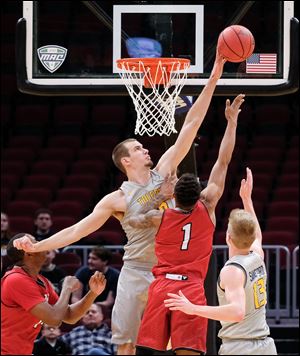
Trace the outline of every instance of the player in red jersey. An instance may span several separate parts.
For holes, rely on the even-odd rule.
[[[152,270],[156,279],[152,283],[149,288],[147,305],[139,332],[137,343],[137,354],[149,354],[159,351],[165,351],[169,340],[171,338],[172,349],[179,355],[198,354],[204,354],[206,350],[207,320],[208,319],[171,311],[165,308],[164,301],[168,293],[177,293],[180,289],[194,303],[206,305],[204,283],[212,250],[212,243],[215,226],[215,208],[223,193],[228,166],[231,159],[235,144],[237,121],[240,107],[244,100],[244,95],[238,95],[231,105],[227,99],[225,113],[227,121],[227,127],[220,148],[218,158],[210,174],[207,187],[201,191],[197,176],[190,174],[183,174],[176,184],[174,192],[176,208],[164,211],[152,210],[144,214],[140,214],[130,219],[130,224],[134,227],[143,227],[156,226],[158,230],[155,239],[155,251],[158,261]]]
[[[71,276],[65,277],[59,297],[54,290],[51,284],[46,278],[39,274],[41,268],[46,258],[46,252],[29,253],[17,250],[13,245],[14,240],[25,234],[21,233],[11,238],[7,247],[7,253],[14,265],[12,269],[6,272],[1,279],[1,355],[31,355],[35,340],[40,331],[41,326],[44,322],[52,326],[60,325],[62,321],[71,324],[76,323],[86,312],[100,293],[104,290],[106,282],[104,275],[97,271],[91,278],[89,284],[90,290],[81,300],[76,303],[69,305],[69,300],[72,292],[79,287],[79,282],[75,277]],[[33,236],[28,235],[32,242],[36,242]]]

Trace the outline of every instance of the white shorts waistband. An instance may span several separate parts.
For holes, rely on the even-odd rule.
[[[173,280],[187,280],[188,278],[189,277],[184,275],[178,274],[171,274],[167,273],[165,276],[165,278]]]

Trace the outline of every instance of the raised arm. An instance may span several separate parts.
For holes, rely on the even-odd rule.
[[[217,160],[213,167],[209,177],[207,186],[201,193],[201,199],[203,199],[210,213],[210,214],[214,213],[215,208],[224,191],[225,181],[229,163],[230,163],[235,144],[236,138],[236,133],[238,116],[241,110],[239,109],[244,101],[244,95],[240,93],[233,101],[231,105],[229,99],[226,100],[225,116],[227,120],[227,125],[220,147]]]
[[[257,227],[256,230],[256,238],[252,245],[251,246],[250,250],[254,251],[259,254],[263,259],[264,257],[264,253],[262,247],[262,234],[259,222],[257,218],[253,204],[252,198],[251,198],[253,187],[253,178],[251,170],[247,167],[246,170],[246,179],[242,179],[239,193],[243,203],[244,209],[252,215],[256,222]]]
[[[105,288],[106,284],[106,280],[104,274],[98,271],[96,271],[92,276],[89,281],[89,285],[90,289],[89,291],[82,299],[75,303],[70,305],[69,306],[62,320],[67,323],[72,324],[76,323],[85,314],[97,297],[97,296],[101,294]]]
[[[169,298],[164,301],[166,307],[167,307],[171,310],[178,310],[191,315],[196,315],[215,320],[231,322],[238,322],[244,319],[245,313],[245,294],[244,289],[245,275],[242,270],[234,266],[224,266],[221,273],[222,288],[225,289],[225,295],[227,303],[226,305],[218,306],[207,306],[192,304],[180,290],[179,294],[168,293]]]
[[[226,60],[217,52],[216,57],[212,71],[207,83],[203,89],[200,95],[189,111],[176,141],[174,145],[169,148],[163,155],[159,161],[156,168],[163,176],[169,172],[176,172],[178,166],[187,154],[205,117],[208,109],[218,80],[221,76],[223,71],[223,67]]]
[[[107,195],[97,204],[92,213],[77,223],[67,228],[66,228],[46,239],[36,243],[32,243],[32,240],[26,236],[16,239],[13,243],[16,248],[25,250],[27,252],[37,252],[56,249],[64,247],[73,243],[95,231],[103,225],[109,217],[119,210],[118,208],[123,197],[121,191],[116,191]]]

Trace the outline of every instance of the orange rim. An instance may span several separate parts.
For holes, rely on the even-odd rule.
[[[174,64],[174,63],[178,63],[178,66],[176,66],[176,70],[182,70],[186,68],[190,64],[190,60],[189,59],[181,58],[168,58],[162,57],[164,58],[124,58],[116,60],[118,68],[122,69],[124,64],[125,65],[127,70],[136,71],[139,64],[139,63],[143,63],[144,67],[147,68],[156,68],[160,62],[164,68],[166,68],[168,72],[169,71],[171,70]]]
[[[147,71],[147,77],[145,76],[143,85],[146,87],[151,87],[151,82],[155,84],[168,85],[170,78],[170,72],[176,72],[188,68],[190,64],[190,60],[183,58],[123,58],[116,61],[117,67],[124,70],[124,69],[128,72],[138,72],[142,73]],[[142,62],[142,66],[140,65]]]

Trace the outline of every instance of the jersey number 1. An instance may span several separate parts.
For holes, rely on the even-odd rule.
[[[183,241],[181,246],[181,250],[186,250],[188,249],[188,245],[191,237],[191,228],[192,224],[190,222],[182,227],[182,229],[184,232]]]

